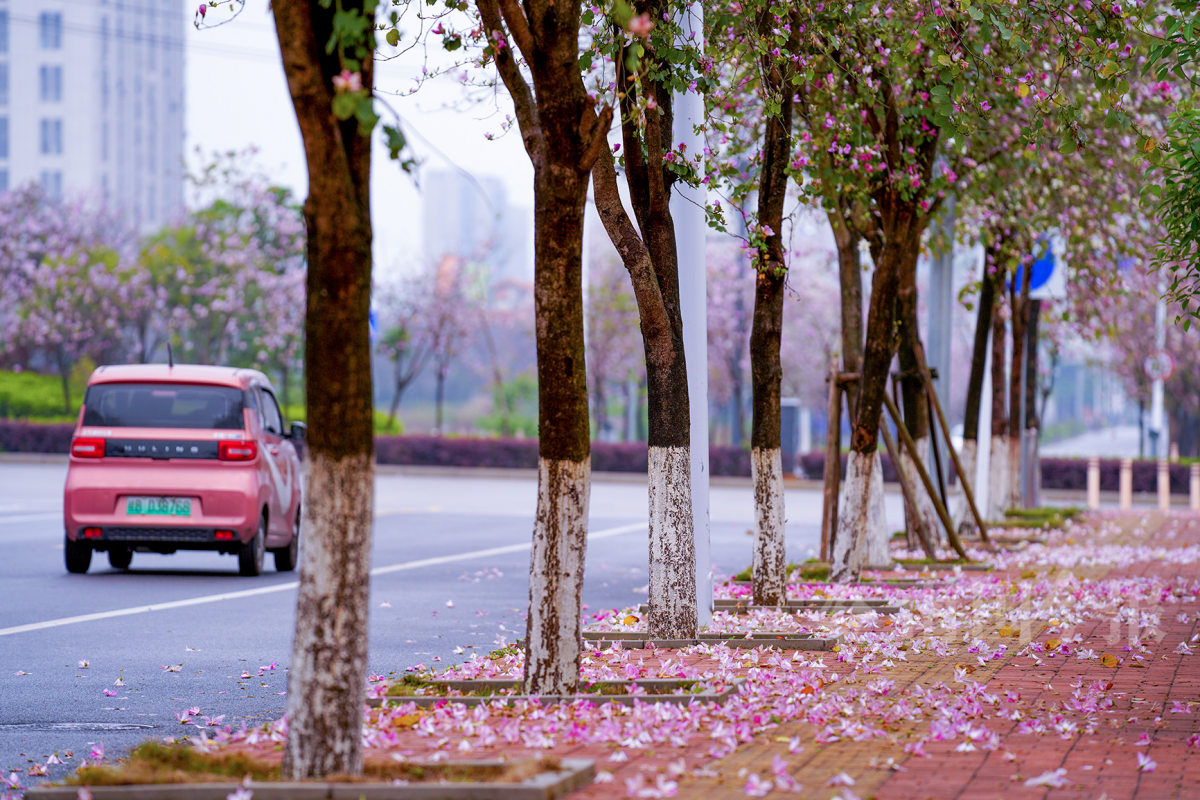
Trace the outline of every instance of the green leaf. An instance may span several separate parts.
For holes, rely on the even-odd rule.
[[[332,104],[332,109],[335,116],[340,120],[346,120],[355,115],[359,98],[355,93],[345,92],[341,92],[335,95]]]
[[[400,33],[397,28],[392,28],[387,33],[385,38],[388,44],[394,47],[397,46],[400,40]]]
[[[1069,135],[1064,136],[1060,142],[1059,151],[1065,155],[1068,155],[1076,152],[1078,148],[1077,142],[1073,136],[1068,134]]]
[[[401,129],[397,126],[391,125],[384,125],[382,128],[385,138],[385,143],[388,149],[390,159],[399,161],[402,153],[407,146],[407,140]]]
[[[359,134],[368,137],[380,118],[374,109],[374,102],[372,98],[368,96],[361,96],[355,108],[354,114],[359,123],[358,130]]]

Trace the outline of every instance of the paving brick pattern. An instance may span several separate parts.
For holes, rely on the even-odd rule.
[[[455,740],[400,729],[391,747],[370,749],[367,758],[387,758],[402,752],[417,760],[437,751],[452,759],[536,754],[596,759],[600,780],[571,796],[579,798],[655,797],[744,798],[752,776],[770,780],[774,758],[784,759],[787,774],[802,787],[794,794],[775,788],[769,797],[967,800],[1002,798],[1084,798],[1091,800],[1200,797],[1200,641],[1193,656],[1179,646],[1199,633],[1200,604],[1191,599],[1200,576],[1200,563],[1178,564],[1165,557],[1115,566],[1029,567],[984,576],[965,572],[962,579],[1029,583],[1035,572],[1067,597],[1081,582],[1153,579],[1164,589],[1149,602],[1097,608],[1077,626],[1050,625],[1055,620],[1031,620],[1005,631],[1005,619],[1012,611],[1002,596],[983,602],[987,622],[969,633],[993,649],[1005,644],[1007,651],[986,661],[968,653],[962,629],[925,629],[922,638],[933,635],[953,644],[940,656],[927,647],[896,662],[861,659],[855,664],[834,663],[838,655],[826,654],[826,664],[842,674],[817,694],[833,697],[865,697],[881,679],[891,680],[884,711],[835,741],[815,723],[759,720],[752,739],[722,758],[713,757],[714,740],[704,732],[677,746],[593,745],[559,734],[551,748],[534,750],[504,743],[468,754],[456,753]],[[1098,518],[1094,535],[1075,529],[1081,543],[1111,546],[1158,546],[1177,551],[1200,546],[1200,517],[1175,511],[1169,518],[1156,513]],[[938,719],[947,699],[965,704],[967,724],[947,735],[945,722]],[[638,651],[634,657],[654,666],[667,657],[680,661],[680,652]],[[704,656],[683,656],[684,662],[706,669],[716,664]],[[278,758],[278,750],[265,743],[252,748],[259,754]],[[1154,769],[1139,770],[1138,752],[1157,763]],[[862,623],[882,630],[893,623],[883,617]],[[842,773],[854,781],[852,785],[829,784]],[[788,752],[794,736],[804,749]],[[1185,584],[1192,588],[1172,594],[1171,587]],[[1041,775],[1044,785],[1026,786]],[[1059,535],[1058,544],[1076,544]]]

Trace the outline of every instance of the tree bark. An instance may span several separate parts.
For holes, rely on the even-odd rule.
[[[1040,476],[1039,436],[1040,422],[1038,410],[1039,328],[1042,299],[1030,299],[1029,304],[1026,342],[1027,363],[1025,389],[1025,400],[1026,413],[1025,430],[1029,452],[1029,464],[1033,474],[1031,478],[1032,501],[1034,506],[1039,505]]]
[[[1007,508],[1018,508],[1022,506],[1021,465],[1021,442],[1024,434],[1020,412],[1026,389],[1023,380],[1023,370],[1030,304],[1029,293],[1032,269],[1030,264],[1023,262],[1021,271],[1022,279],[1019,286],[1014,275],[1010,305],[1012,312],[1011,318],[1012,358],[1009,373],[1009,467],[1009,493],[1007,501]]]
[[[682,639],[695,637],[698,621],[696,601],[694,524],[691,501],[690,462],[690,406],[682,332],[677,253],[674,226],[669,206],[671,181],[663,157],[672,137],[671,90],[644,78],[639,87],[623,72],[623,58],[619,59],[618,80],[630,93],[639,89],[650,93],[659,111],[647,113],[644,127],[639,127],[635,114],[623,114],[622,128],[626,157],[625,176],[639,228],[635,228],[620,198],[612,152],[606,150],[595,162],[593,181],[596,209],[629,274],[638,308],[645,353],[648,409],[650,557],[648,627],[652,637]]]
[[[898,359],[901,372],[902,406],[904,423],[915,443],[917,456],[927,468],[931,443],[929,408],[924,380],[915,350],[919,343],[919,325],[917,317],[916,253],[912,253],[902,269],[896,303],[897,327],[899,338]],[[931,497],[918,477],[912,454],[905,450],[900,457],[918,508],[905,508],[906,528],[910,549],[924,541],[936,542],[940,540],[936,511]],[[918,530],[917,525],[923,525],[925,530]]]
[[[307,228],[306,385],[308,418],[315,423],[336,420],[336,424],[313,424],[308,441],[310,460],[295,634],[288,686],[288,735],[283,756],[283,774],[290,779],[316,778],[333,773],[360,774],[362,769],[361,735],[367,663],[369,588],[374,468],[369,321],[372,234],[369,201],[371,138],[359,134],[356,120],[339,122],[332,113],[333,79],[343,68],[336,54],[327,53],[324,46],[332,34],[335,9],[299,0],[274,0],[272,7],[285,72],[304,143],[310,190],[303,209]],[[364,88],[372,87],[371,42],[361,69]],[[361,0],[344,0],[339,9],[364,8]]]
[[[763,139],[757,217],[763,242],[756,258],[755,302],[750,344],[753,403],[752,412],[751,457],[756,522],[753,564],[753,601],[760,605],[786,605],[786,569],[781,441],[781,390],[782,368],[780,355],[787,265],[783,242],[784,208],[787,184],[786,170],[790,154],[794,94],[773,57],[766,53],[761,59],[765,88],[778,102],[778,113],[766,117]],[[774,13],[762,12],[759,19],[759,34],[765,38],[770,34]]]
[[[1009,483],[1009,423],[1007,401],[1007,389],[1005,349],[1005,321],[1002,315],[994,313],[992,327],[992,387],[991,448],[989,468],[989,502],[985,517],[990,520],[1004,520],[1010,490]]]
[[[587,533],[587,506],[590,489],[590,437],[585,366],[582,278],[583,219],[588,175],[599,152],[606,152],[611,110],[598,114],[584,87],[578,63],[581,6],[578,1],[527,0],[523,5],[501,0],[476,0],[492,57],[513,101],[525,148],[534,169],[535,278],[534,287],[539,410],[539,489],[530,572],[530,607],[525,649],[524,690],[531,694],[572,694],[577,692],[582,634],[580,602]],[[509,42],[515,42],[524,57],[533,85],[527,83]]]
[[[858,400],[850,446],[851,450],[839,513],[838,525],[830,576],[835,583],[858,580],[866,553],[867,525],[883,512],[871,503],[871,481],[883,479],[875,467],[878,461],[878,433],[889,368],[895,349],[893,330],[894,308],[903,262],[915,252],[914,241],[919,242],[921,224],[915,204],[893,198],[884,209],[886,238],[880,253],[872,283]]]

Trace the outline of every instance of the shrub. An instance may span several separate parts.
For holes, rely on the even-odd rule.
[[[0,451],[9,452],[44,453],[68,453],[75,424],[68,423],[51,424],[0,419]]]

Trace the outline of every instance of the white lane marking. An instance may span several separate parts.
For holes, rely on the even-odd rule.
[[[175,601],[88,614],[4,628],[0,628],[0,636],[4,636],[86,622],[205,604],[222,601],[239,599],[298,589],[299,581],[293,581],[252,589],[204,596]],[[375,576],[483,557],[529,550],[532,546],[529,542],[401,563],[372,569],[370,575]],[[601,530],[589,534],[589,540],[606,538],[646,530],[648,523],[636,523]]]
[[[61,511],[60,512],[47,513],[7,516],[0,516],[0,524],[11,523],[20,523],[51,520],[56,519],[62,519]]]

